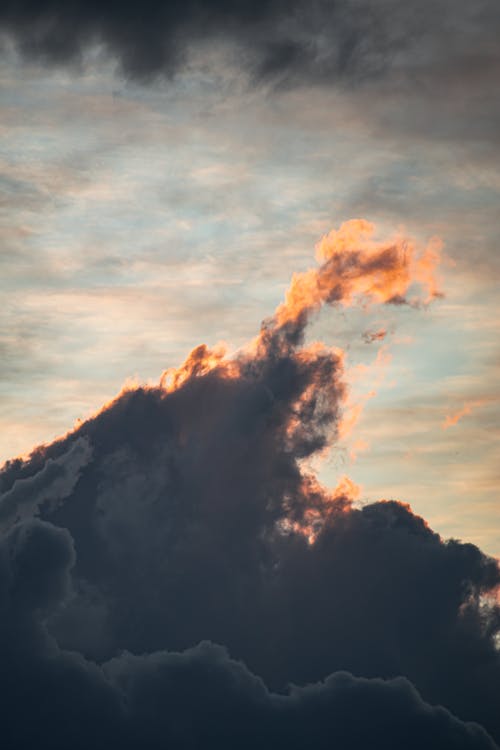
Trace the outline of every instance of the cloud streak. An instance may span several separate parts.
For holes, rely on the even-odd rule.
[[[455,425],[465,416],[471,415],[472,411],[488,403],[488,400],[482,399],[469,401],[457,411],[449,415],[447,415],[441,424],[442,429],[446,430]]]
[[[444,0],[435,3],[423,2],[417,8],[403,6],[393,0],[376,7],[366,1],[342,0],[333,4],[325,0],[304,1],[264,0],[229,3],[224,0],[188,0],[182,4],[149,0],[144,7],[131,0],[119,5],[77,2],[68,5],[57,0],[23,4],[12,0],[3,4],[0,22],[5,32],[14,38],[19,48],[26,55],[62,65],[77,61],[91,45],[101,45],[117,60],[125,73],[138,78],[172,74],[186,65],[194,50],[206,48],[207,42],[237,48],[237,56],[258,80],[271,78],[291,82],[371,81],[391,73],[395,80],[407,80],[418,72],[420,76],[435,72],[448,81],[467,69],[469,79],[477,79],[499,64],[494,33],[499,21],[498,7],[490,0],[481,0],[472,7],[465,3],[452,4]]]

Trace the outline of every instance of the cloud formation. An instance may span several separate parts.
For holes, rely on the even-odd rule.
[[[475,400],[466,402],[461,408],[452,414],[447,415],[444,419],[441,424],[442,429],[447,429],[457,424],[463,417],[471,414],[473,410],[487,403],[487,399],[477,399]]]
[[[230,358],[222,348],[197,347],[180,368],[165,372],[159,386],[128,388],[96,415],[63,438],[5,466],[0,478],[4,498],[21,491],[33,499],[53,466],[73,465],[64,503],[28,502],[41,518],[20,520],[2,533],[0,558],[1,648],[5,648],[8,741],[12,747],[33,747],[35,735],[50,739],[50,747],[125,746],[230,747],[367,747],[493,748],[500,737],[498,702],[500,665],[496,646],[500,617],[494,594],[500,583],[499,565],[473,545],[443,540],[404,504],[392,500],[355,507],[352,486],[346,481],[333,490],[322,486],[306,462],[336,440],[347,392],[341,350],[304,342],[305,326],[322,304],[423,302],[434,295],[436,256],[405,241],[373,243],[366,222],[349,222],[319,244],[319,267],[295,277],[282,305],[264,322],[256,340]],[[21,723],[19,706],[31,719]]]
[[[125,73],[138,78],[172,74],[186,65],[194,49],[205,49],[208,43],[236,47],[235,57],[258,79],[277,79],[289,83],[346,81],[350,83],[372,81],[390,74],[395,83],[416,77],[426,80],[433,73],[450,81],[467,71],[469,77],[478,78],[498,72],[499,56],[495,42],[500,16],[495,0],[479,0],[473,5],[442,0],[407,6],[393,0],[376,5],[365,0],[342,0],[332,3],[327,0],[265,0],[230,2],[226,0],[188,0],[182,3],[153,0],[140,4],[131,0],[121,4],[77,1],[69,4],[56,0],[23,3],[11,0],[2,5],[0,23],[3,31],[12,36],[25,55],[60,64],[77,61],[91,45],[101,45],[117,60]]]
[[[61,651],[45,631],[41,617],[64,600],[69,588],[69,570],[75,559],[70,533],[37,520],[21,522],[0,539],[0,653],[2,660],[2,746],[9,748],[47,747],[56,748],[163,748],[239,747],[290,748],[339,746],[360,750],[368,745],[392,748],[448,747],[466,750],[494,750],[495,745],[479,725],[462,723],[442,708],[426,705],[412,686],[402,678],[389,681],[359,679],[341,671],[320,684],[293,688],[286,694],[274,694],[241,663],[231,660],[223,648],[205,642],[182,653],[161,652],[138,657],[126,653],[98,667],[74,653]]]

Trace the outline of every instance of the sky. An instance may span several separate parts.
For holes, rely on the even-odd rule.
[[[57,642],[57,658],[94,718],[94,700],[109,713],[98,719],[120,747],[145,726],[144,700],[155,691],[154,669],[186,671],[185,684],[219,670],[216,715],[236,680],[243,701],[268,725],[292,748],[320,691],[341,709],[347,679],[360,694],[359,712],[402,699],[416,724],[415,741],[446,748],[449,721],[464,735],[462,747],[494,747],[500,736],[493,695],[498,693],[494,559],[500,557],[500,398],[499,381],[500,171],[500,9],[494,0],[401,3],[396,0],[289,0],[114,3],[10,0],[0,11],[0,290],[0,510],[5,556],[38,554],[53,562],[40,586],[46,592],[42,605],[29,596],[11,618],[28,617],[40,661]],[[349,539],[366,548],[383,583],[378,608],[358,571],[372,563],[347,551]],[[307,600],[325,627],[299,622],[296,633],[277,634],[268,621],[286,622]],[[256,571],[272,558],[282,562],[277,611]],[[442,631],[425,652],[426,630],[407,623],[424,606],[436,609]],[[284,645],[275,661],[246,634],[252,622]],[[362,601],[347,606],[334,563],[351,572]],[[308,666],[287,649],[293,638],[320,643]],[[137,546],[138,577],[126,590],[126,540]],[[224,604],[208,582],[206,598],[195,580],[199,565],[221,582]],[[381,632],[396,620],[401,660],[394,662]],[[125,734],[115,704],[136,680]],[[149,601],[157,587],[180,608],[176,619]],[[330,726],[318,713],[318,725],[342,746],[353,727]],[[373,607],[374,636],[348,640]],[[453,640],[441,664],[427,672],[412,662],[412,651],[429,664]],[[270,537],[279,528],[286,542],[274,540],[257,564],[256,540]],[[331,577],[337,587],[331,614],[320,591]],[[383,747],[409,742],[389,723]],[[217,544],[239,572],[226,580]],[[297,570],[310,584],[308,593],[291,593]],[[464,698],[474,672],[480,708]],[[340,652],[323,645],[327,624],[338,639]],[[479,678],[467,651],[491,665]],[[289,681],[301,686],[280,705],[278,696]],[[169,508],[158,520],[146,496]],[[347,607],[344,631],[336,622],[335,607]],[[251,614],[235,595],[238,589],[256,605]],[[164,729],[151,718],[151,747]],[[455,693],[441,675],[456,668]],[[444,705],[447,715],[428,713],[426,705]],[[436,591],[424,591],[428,576],[436,576]],[[395,580],[394,559],[409,577]],[[404,599],[407,586],[415,585],[415,602]],[[69,741],[61,727],[52,746]],[[376,545],[383,527],[387,556]],[[174,563],[186,578],[168,577]],[[397,535],[410,528],[408,545]],[[259,480],[247,477],[246,462]]]
[[[358,328],[387,327],[387,363],[383,378],[370,372],[358,388],[360,395],[374,391],[370,378],[381,381],[351,436],[368,446],[353,463],[348,446],[321,469],[328,483],[345,471],[362,487],[363,496],[404,498],[446,535],[469,539],[496,555],[500,553],[497,483],[500,462],[498,432],[498,86],[497,11],[490,1],[462,7],[443,2],[437,6],[444,20],[427,21],[427,10],[388,4],[372,9],[374,29],[363,19],[369,8],[362,3],[339,4],[340,31],[353,47],[339,61],[341,39],[329,41],[323,59],[275,61],[276,70],[261,71],[284,42],[279,37],[288,32],[263,10],[249,39],[238,39],[238,28],[201,45],[194,28],[178,63],[148,60],[139,37],[134,58],[127,46],[106,49],[105,39],[86,48],[84,31],[62,53],[39,19],[5,21],[5,34],[2,70],[2,164],[1,459],[7,460],[63,433],[77,420],[87,417],[119,391],[125,381],[157,382],[162,371],[179,363],[195,344],[225,341],[232,350],[242,346],[281,299],[292,272],[308,268],[320,237],[350,218],[366,218],[385,236],[401,231],[423,243],[438,236],[445,247],[439,280],[445,297],[416,316],[367,313],[366,324],[330,313],[319,322],[323,340],[347,348],[352,365],[372,363],[377,352],[365,345]],[[259,50],[258,35],[267,22],[270,52]],[[465,410],[461,419],[445,430],[442,423]],[[290,44],[298,32],[290,18]],[[61,27],[71,22],[62,12]],[[56,39],[65,35],[54,25]]]

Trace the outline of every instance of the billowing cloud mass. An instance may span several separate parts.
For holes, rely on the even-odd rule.
[[[392,500],[357,506],[348,480],[331,490],[319,484],[307,461],[336,442],[347,392],[341,350],[304,341],[305,325],[323,304],[424,304],[439,294],[434,275],[439,253],[435,242],[423,251],[404,238],[375,243],[372,226],[355,220],[328,235],[318,246],[318,267],[293,279],[284,301],[246,348],[229,357],[221,348],[197,347],[180,368],[165,371],[158,386],[130,388],[65,437],[5,466],[0,477],[0,513],[16,521],[1,533],[0,582],[2,673],[7,747],[138,747],[393,748],[495,748],[500,738],[500,662],[496,644],[500,623],[495,593],[500,583],[499,565],[473,545],[440,538],[408,505]],[[70,465],[64,492],[44,475]],[[40,518],[20,517],[21,505]],[[29,501],[9,501],[18,492]]]

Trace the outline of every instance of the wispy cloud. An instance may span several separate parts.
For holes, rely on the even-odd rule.
[[[473,410],[475,410],[489,402],[484,399],[478,399],[480,400],[469,401],[464,404],[461,408],[445,417],[441,424],[442,429],[447,429],[455,425],[464,417],[471,414]]]

